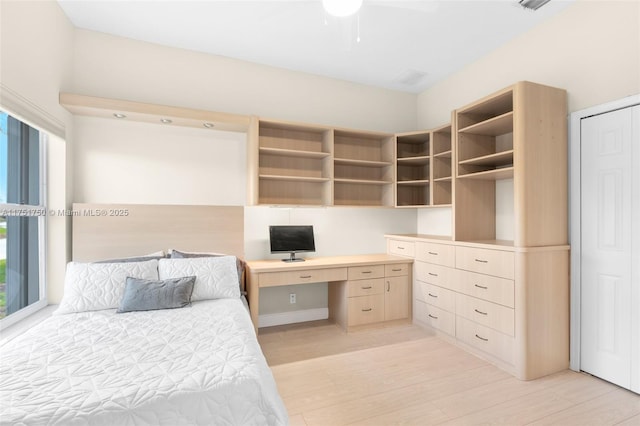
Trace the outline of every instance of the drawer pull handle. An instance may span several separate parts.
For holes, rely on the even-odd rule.
[[[474,284],[475,287],[485,290],[489,288],[488,287],[479,285],[478,284]]]
[[[438,296],[430,293],[428,293],[429,296],[434,298],[438,298]]]
[[[367,308],[369,309],[362,309],[362,312],[367,312],[372,311],[372,308]]]
[[[475,337],[483,341],[488,342],[489,340],[488,338],[484,338],[480,336],[477,334],[475,334]]]
[[[476,257],[475,261],[481,263],[488,263],[488,260],[477,259]]]
[[[310,275],[303,275],[305,276],[300,276],[300,278],[305,279],[313,277]]]
[[[390,292],[390,281],[387,280],[387,292]]]
[[[428,253],[429,255],[433,255],[437,256],[438,254],[437,252],[433,252],[429,251]]]
[[[392,272],[400,272],[403,270],[400,268],[398,269],[392,269]]]
[[[363,289],[367,290],[372,288],[372,286],[366,286],[366,287],[364,286],[360,288]]]
[[[429,317],[433,319],[438,319],[438,317],[436,316],[434,316],[430,314],[428,314]]]
[[[371,271],[363,271],[360,273],[365,274],[370,274],[373,272]]]
[[[485,312],[479,311],[478,309],[474,309],[475,312],[482,315],[486,315],[484,316],[489,315]]]
[[[439,275],[434,273],[429,272],[428,275],[436,277]]]
[[[399,250],[403,250],[406,248],[399,246],[396,248]]]

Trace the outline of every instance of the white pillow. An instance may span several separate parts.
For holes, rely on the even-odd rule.
[[[149,261],[113,263],[90,263],[68,262],[66,273],[63,297],[59,307],[54,313],[59,314],[118,308],[123,297],[126,279],[128,277],[154,280],[158,280],[158,260],[154,259]]]
[[[188,276],[196,276],[196,279],[191,300],[194,301],[211,299],[230,298],[240,298],[240,293],[238,282],[238,276],[235,256],[221,256],[219,257],[185,258],[167,259],[161,259],[158,266],[159,276],[161,280],[172,278],[178,278]]]

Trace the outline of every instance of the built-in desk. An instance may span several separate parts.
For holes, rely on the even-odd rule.
[[[328,300],[329,318],[341,325],[346,331],[357,327],[386,321],[411,320],[411,285],[412,259],[386,254],[371,254],[327,257],[308,258],[303,262],[284,262],[280,260],[247,261],[247,288],[252,321],[257,333],[258,325],[260,288],[322,282],[330,282]]]

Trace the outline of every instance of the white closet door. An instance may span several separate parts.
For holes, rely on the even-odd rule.
[[[583,119],[581,125],[581,235],[582,241],[581,282],[581,366],[582,370],[629,389],[638,388],[638,344],[640,329],[638,322],[639,299],[638,258],[639,241],[638,222],[638,202],[640,186],[638,179],[638,170],[640,166],[638,124],[640,120],[640,107],[636,106]]]

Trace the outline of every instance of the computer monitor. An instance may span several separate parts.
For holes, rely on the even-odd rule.
[[[271,253],[290,253],[289,258],[281,260],[288,262],[304,261],[304,259],[294,257],[296,253],[309,252],[315,252],[315,246],[313,226],[309,225],[299,225],[273,226],[269,227]]]

